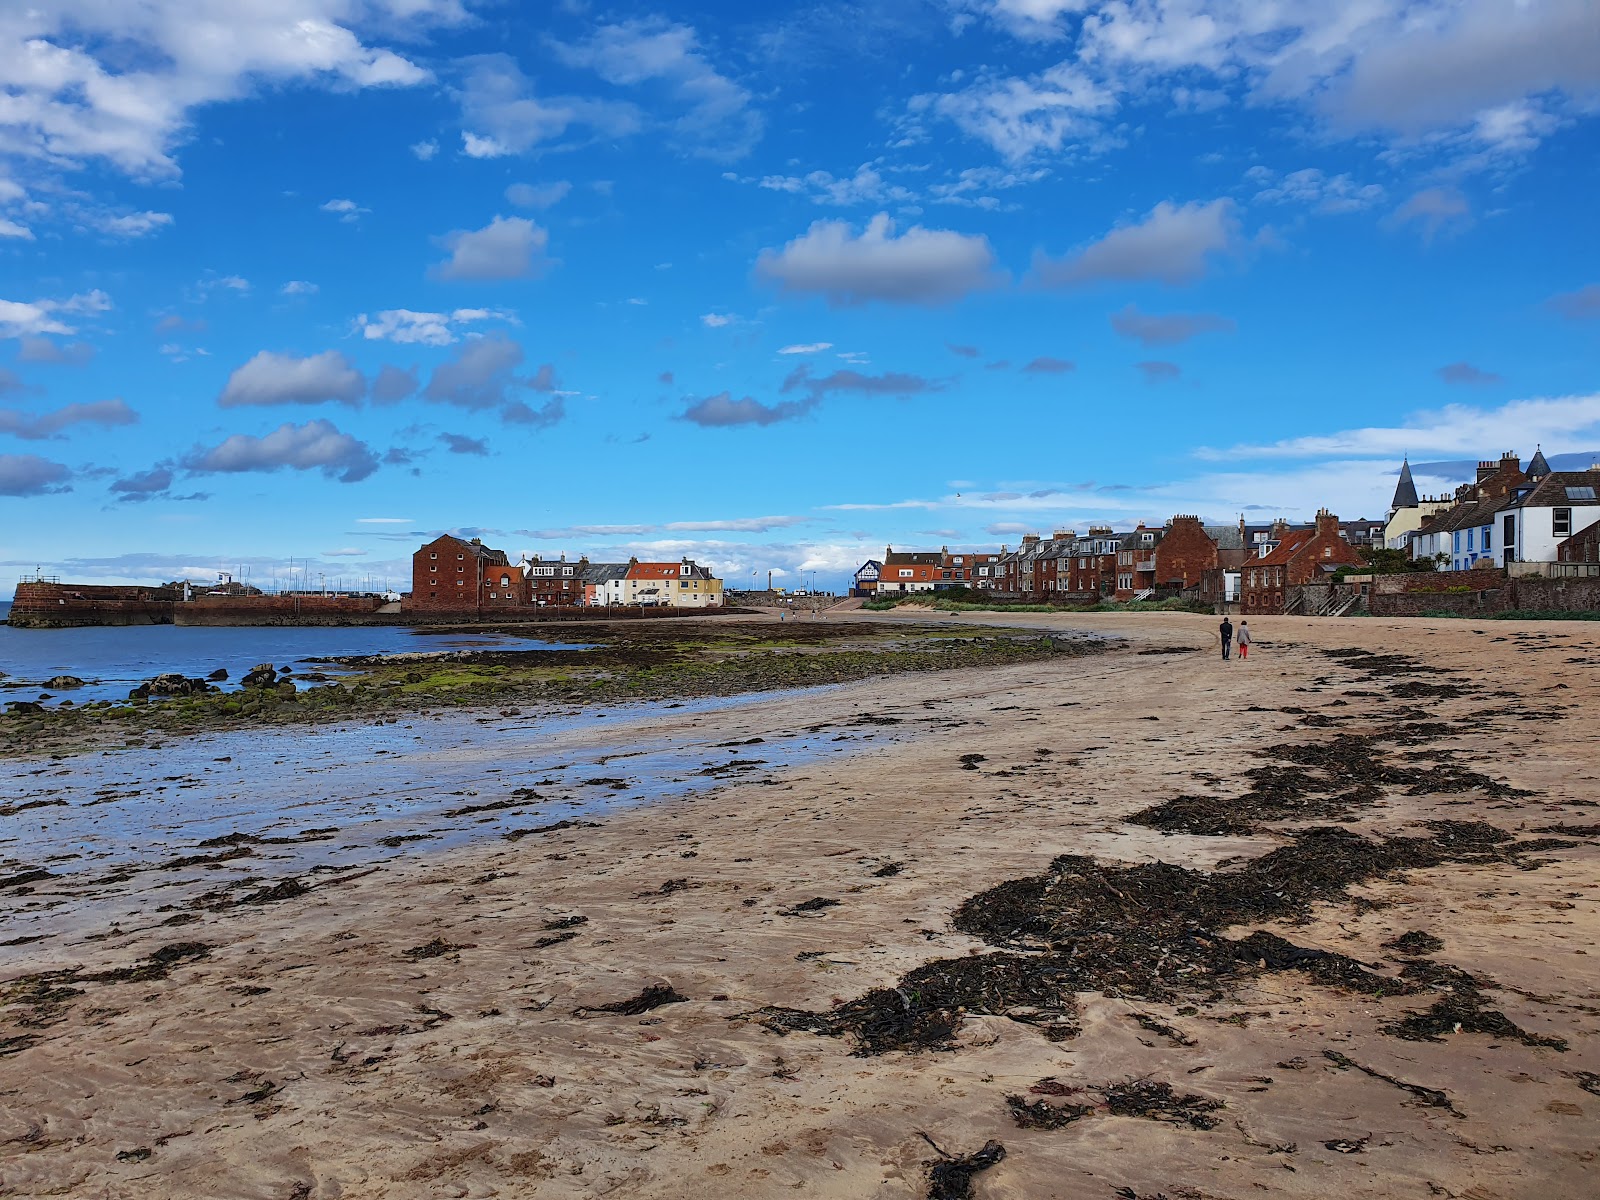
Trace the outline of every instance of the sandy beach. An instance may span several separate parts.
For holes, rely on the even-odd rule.
[[[985,624],[1118,635],[1118,648],[1087,657],[897,676],[696,709],[645,705],[549,754],[693,744],[684,776],[711,752],[747,763],[598,812],[529,811],[485,837],[277,875],[223,906],[70,899],[0,927],[0,1195],[108,1197],[825,1197],[1132,1198],[1354,1197],[1571,1198],[1594,1196],[1600,1138],[1600,626],[1582,623],[1257,619],[1249,662],[1218,660],[1212,618],[1180,614],[974,615]],[[504,748],[487,738],[449,760],[482,758],[472,805],[506,799]],[[74,760],[6,761],[6,799],[49,786],[34,770],[73,771]],[[304,826],[315,826],[318,775],[308,774]],[[17,915],[49,891],[6,895]],[[765,753],[803,736],[805,754]]]

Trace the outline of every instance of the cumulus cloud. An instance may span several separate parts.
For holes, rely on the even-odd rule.
[[[814,407],[818,400],[816,395],[793,401],[784,401],[769,406],[747,396],[735,400],[728,390],[689,404],[680,415],[681,419],[703,427],[724,427],[746,425],[765,426],[798,418]]]
[[[1040,73],[1017,78],[986,72],[955,92],[922,94],[912,98],[908,106],[910,121],[919,122],[935,117],[951,122],[965,134],[988,145],[1014,166],[1033,156],[1055,153],[1075,144],[1101,149],[1115,140],[1106,133],[1106,119],[1114,114],[1118,104],[1116,85],[1097,78],[1081,64],[1068,59]]]
[[[1503,377],[1497,373],[1486,371],[1463,361],[1453,363],[1440,367],[1436,372],[1440,379],[1447,383],[1461,385],[1489,385],[1504,382]]]
[[[286,468],[301,471],[318,470],[327,478],[346,483],[357,482],[370,476],[378,468],[378,458],[366,444],[323,418],[297,425],[286,423],[263,437],[236,433],[214,447],[197,449],[185,461],[186,469],[197,474],[220,473],[271,472]]]
[[[1059,374],[1075,370],[1075,364],[1068,360],[1047,356],[1041,356],[1033,359],[1020,369],[1025,373],[1044,374]]]
[[[19,340],[17,361],[25,363],[60,365],[84,365],[93,358],[95,350],[92,345],[82,342],[71,343],[63,345],[47,337],[25,336]]]
[[[14,455],[0,454],[0,496],[25,497],[70,491],[72,471],[66,466],[35,455]]]
[[[219,406],[225,408],[286,404],[312,404],[335,402],[358,405],[366,391],[365,379],[342,353],[330,350],[304,357],[262,350],[233,372],[218,398]]]
[[[535,277],[543,273],[551,263],[545,254],[548,241],[548,232],[527,218],[496,216],[486,227],[472,231],[454,231],[441,239],[442,245],[451,252],[451,257],[434,268],[434,275],[441,280],[456,281],[505,280]]]
[[[59,435],[64,430],[74,425],[87,424],[107,428],[130,425],[138,422],[138,414],[120,398],[108,400],[70,404],[46,413],[35,414],[8,408],[0,408],[0,433],[9,434],[27,440],[41,440]]]
[[[1171,381],[1180,377],[1181,369],[1178,365],[1167,361],[1152,360],[1139,362],[1134,365],[1143,375],[1146,383],[1154,384]]]
[[[288,297],[315,295],[319,290],[318,285],[309,281],[299,280],[290,280],[280,288],[280,294]]]
[[[439,148],[438,142],[431,139],[412,144],[409,148],[412,154],[419,160],[425,162],[432,160],[437,155]]]
[[[835,307],[865,304],[874,300],[889,303],[941,304],[1000,282],[993,252],[986,237],[914,226],[896,237],[894,223],[886,213],[879,213],[858,236],[846,221],[819,221],[780,250],[765,249],[756,260],[756,276],[791,294],[819,294]]]
[[[416,368],[405,369],[385,363],[371,382],[370,396],[373,403],[381,405],[394,404],[415,393],[420,384]]]
[[[739,319],[732,315],[712,312],[701,315],[701,323],[708,328],[722,328],[734,323]]]
[[[1466,199],[1458,190],[1448,187],[1434,187],[1417,192],[1391,214],[1386,223],[1389,228],[1398,229],[1413,225],[1420,229],[1424,243],[1431,243],[1442,233],[1456,233],[1472,223],[1471,209]]]
[[[97,314],[111,308],[111,301],[104,292],[97,289],[86,293],[76,294],[60,301],[47,299],[30,302],[0,300],[0,338],[18,338],[43,334],[70,335],[76,332],[76,328],[64,320],[64,316]]]
[[[564,415],[564,399],[557,394],[538,408],[528,405],[522,392],[553,393],[560,387],[552,365],[544,363],[530,377],[516,373],[525,356],[520,344],[497,333],[463,342],[455,357],[435,368],[422,395],[429,401],[476,411],[498,408],[504,422],[538,427],[557,423]]]
[[[169,465],[159,465],[144,471],[137,472],[116,480],[109,486],[121,502],[141,502],[167,492],[175,481],[175,473]]]
[[[257,86],[292,83],[361,88],[416,85],[429,77],[425,70],[396,53],[365,44],[349,27],[353,7],[342,0],[165,0],[109,5],[64,0],[9,9],[4,39],[20,55],[8,79],[7,120],[11,148],[32,159],[73,165],[99,159],[136,177],[174,176],[179,171],[172,155],[197,107],[246,95]]]
[[[562,180],[543,184],[513,183],[506,188],[504,194],[507,201],[515,206],[523,208],[545,209],[553,206],[561,200],[570,192],[571,185],[568,181]]]
[[[1179,344],[1206,332],[1233,332],[1236,328],[1236,322],[1230,318],[1208,313],[1195,313],[1147,314],[1140,311],[1136,304],[1131,304],[1110,316],[1112,328],[1122,336],[1136,340],[1147,346]]]
[[[1239,234],[1231,200],[1225,198],[1204,203],[1193,202],[1178,206],[1169,201],[1160,202],[1140,221],[1120,226],[1063,259],[1052,259],[1039,252],[1033,262],[1035,280],[1045,287],[1071,287],[1107,281],[1132,282],[1158,282],[1173,286],[1192,284],[1205,276],[1211,256],[1232,248]]]
[[[490,451],[487,439],[476,439],[460,434],[446,432],[439,434],[439,440],[451,454],[477,456],[488,456]]]
[[[1600,284],[1591,284],[1574,291],[1556,295],[1547,302],[1547,306],[1557,314],[1568,319],[1575,320],[1600,318]]]
[[[584,42],[571,44],[555,43],[554,50],[568,65],[589,68],[614,86],[654,88],[666,101],[651,108],[672,113],[665,125],[679,143],[708,158],[729,159],[745,155],[763,133],[765,119],[752,108],[750,92],[712,67],[691,27],[658,18],[643,18],[599,26]]]

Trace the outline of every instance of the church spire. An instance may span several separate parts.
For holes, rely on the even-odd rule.
[[[1551,469],[1545,457],[1542,453],[1542,448],[1536,448],[1536,452],[1526,471],[1526,476],[1531,480],[1537,480],[1543,478],[1551,473]]]
[[[1410,471],[1408,457],[1403,463],[1391,505],[1391,512],[1397,511],[1403,508],[1415,508],[1419,506],[1419,498]]]

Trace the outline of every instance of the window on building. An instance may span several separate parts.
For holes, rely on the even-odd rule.
[[[430,552],[430,559],[437,559],[437,552]]]
[[[1578,500],[1592,501],[1596,500],[1596,489],[1592,486],[1570,486],[1565,488],[1565,492],[1567,500],[1580,501]]]
[[[1492,526],[1487,526],[1483,528],[1482,547],[1485,552],[1492,551],[1492,538],[1493,530]]]
[[[1564,538],[1571,535],[1572,513],[1571,508],[1554,508],[1552,512],[1552,532],[1555,537]]]
[[[1475,549],[1475,530],[1470,528],[1466,532],[1466,547],[1469,552]]]
[[[915,573],[913,569],[907,569],[903,568],[898,570],[898,577],[904,579],[914,578]]]
[[[464,560],[464,553],[457,553],[458,560]]]

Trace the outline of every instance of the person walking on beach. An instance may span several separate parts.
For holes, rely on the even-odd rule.
[[[1235,629],[1226,614],[1219,628],[1221,643],[1222,657],[1226,662],[1230,657],[1231,647]]]
[[[1247,621],[1241,620],[1236,636],[1239,657],[1242,661],[1247,659],[1250,642],[1250,634]]]

